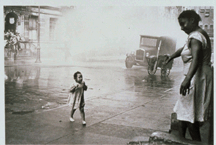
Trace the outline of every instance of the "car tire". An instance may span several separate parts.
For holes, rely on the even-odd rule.
[[[170,73],[170,69],[161,69],[161,76],[168,76]]]
[[[154,66],[152,70],[152,66],[149,65],[148,68],[148,74],[150,75],[154,75],[156,73],[157,67],[154,71]]]
[[[134,63],[134,61],[132,57],[127,57],[125,61],[126,68],[132,68],[132,67]]]

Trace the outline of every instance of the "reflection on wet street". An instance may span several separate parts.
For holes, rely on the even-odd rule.
[[[68,90],[69,86],[73,81],[73,73],[78,70],[82,72],[84,76],[84,80],[88,86],[88,90],[85,95],[86,99],[90,99],[101,96],[105,97],[107,95],[117,93],[125,90],[129,90],[141,94],[146,97],[156,97],[164,91],[168,89],[173,88],[174,84],[174,80],[172,79],[172,75],[168,77],[161,77],[159,73],[155,75],[149,76],[147,72],[145,67],[139,67],[131,69],[119,68],[105,68],[65,67],[51,67],[29,66],[16,66],[14,67],[5,67],[5,72],[8,78],[5,82],[5,96],[6,112],[19,113],[21,114],[25,112],[29,113],[30,112],[37,111],[54,108],[66,104],[68,95]]]
[[[5,67],[5,75],[7,75],[5,82],[5,111],[6,133],[6,142],[9,144],[19,143],[23,144],[27,143],[50,144],[92,144],[98,143],[98,138],[101,138],[100,143],[107,143],[114,144],[116,139],[121,143],[125,143],[133,139],[138,136],[142,136],[144,141],[148,140],[150,135],[155,131],[168,131],[170,127],[170,116],[174,104],[177,98],[177,93],[181,79],[180,78],[181,71],[173,69],[168,77],[161,77],[159,69],[154,76],[149,76],[146,67],[138,66],[127,70],[123,65],[92,66],[91,65],[73,67],[69,66],[46,66],[23,66]],[[75,121],[70,123],[69,116],[72,107],[67,105],[68,93],[69,86],[73,81],[73,74],[77,71],[81,71],[88,89],[85,93],[85,115],[87,124],[86,128],[82,126],[80,114],[77,112],[74,116]],[[20,140],[25,137],[27,140]]]

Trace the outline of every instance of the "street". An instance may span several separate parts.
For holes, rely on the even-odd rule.
[[[146,67],[136,66],[130,69],[126,69],[123,62],[118,62],[111,65],[90,66],[89,63],[85,66],[19,66],[5,67],[5,72],[8,78],[5,82],[5,100],[6,144],[125,144],[133,140],[137,140],[148,141],[150,135],[155,131],[161,131],[168,132],[170,128],[171,113],[173,112],[173,108],[178,96],[178,91],[181,80],[182,67],[173,67],[169,76],[165,77],[160,77],[160,70],[158,70],[154,76],[149,76]],[[68,90],[70,85],[73,81],[73,73],[79,70],[83,75],[88,89],[85,93],[85,109],[87,126],[82,126],[80,114],[77,110],[74,116],[75,122],[70,122],[69,117],[71,108],[67,104]]]
[[[172,112],[172,108],[176,98],[175,96],[170,96],[171,92],[175,91],[175,86],[179,83],[178,77],[180,73],[175,71],[171,73],[170,77],[161,79],[159,69],[155,76],[150,77],[147,72],[145,67],[136,66],[131,69],[125,69],[124,65],[115,66],[101,67],[53,67],[25,66],[7,67],[5,68],[8,78],[5,82],[5,99],[6,121],[6,143],[80,143],[126,143],[135,137],[142,136],[144,140],[148,141],[148,138],[154,130],[168,131],[170,127],[170,115]],[[78,110],[75,114],[75,122],[69,122],[70,107],[66,104],[68,95],[68,89],[73,80],[73,73],[77,71],[82,71],[84,79],[89,88],[85,93],[85,97],[86,107],[85,107],[87,126],[82,128],[81,119]],[[43,128],[45,131],[47,127],[51,127],[48,134],[43,134]],[[61,138],[54,137],[61,131]],[[22,124],[18,126],[14,124]]]

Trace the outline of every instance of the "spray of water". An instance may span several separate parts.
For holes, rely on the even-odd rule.
[[[67,43],[69,50],[73,56],[80,54],[90,57],[102,56],[119,55],[123,55],[128,52],[133,51],[139,48],[140,35],[146,35],[159,36],[164,35],[174,37],[178,40],[177,47],[183,45],[186,36],[180,29],[177,19],[178,13],[178,9],[175,7],[168,8],[166,7],[131,7],[106,6],[102,7],[77,7],[65,13],[63,17],[59,19],[57,27],[58,32],[57,33],[59,37],[58,40]]]

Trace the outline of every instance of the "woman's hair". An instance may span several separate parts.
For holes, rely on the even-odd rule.
[[[196,24],[197,22],[197,26],[200,20],[201,22],[201,17],[193,10],[186,10],[184,11],[179,15],[178,20],[181,18],[188,18],[186,19],[194,18],[195,22]]]
[[[82,73],[78,71],[74,73],[74,79],[76,80],[77,79],[77,75]]]

